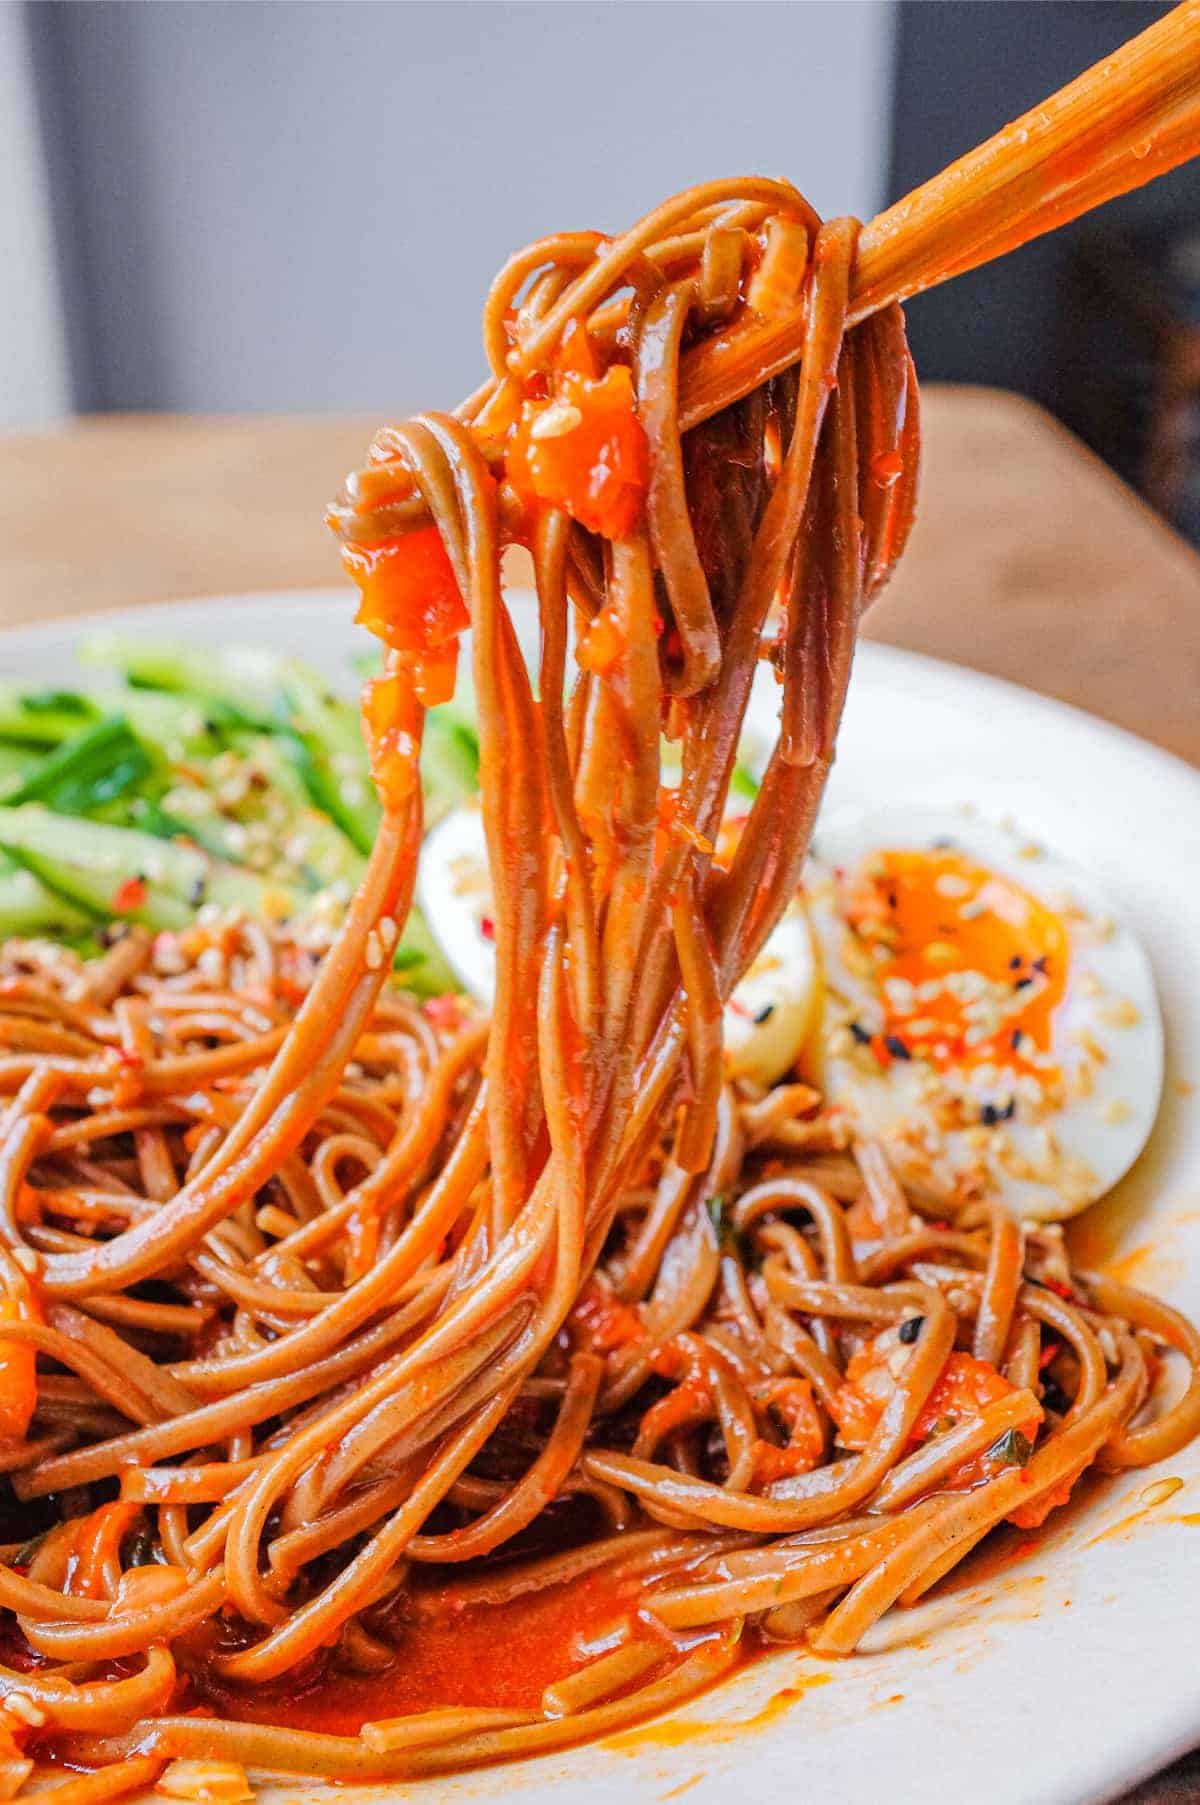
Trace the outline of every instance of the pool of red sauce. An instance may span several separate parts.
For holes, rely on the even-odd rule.
[[[456,1594],[458,1575],[446,1569],[420,1577],[403,1615],[390,1621],[397,1658],[381,1673],[352,1673],[319,1658],[278,1681],[249,1688],[223,1683],[207,1668],[183,1687],[175,1709],[206,1708],[222,1717],[268,1723],[333,1734],[355,1735],[365,1722],[447,1707],[492,1707],[537,1712],[545,1687],[587,1664],[636,1616],[641,1590],[638,1578],[603,1568],[567,1582],[495,1603],[465,1602]],[[1003,1526],[939,1583],[931,1599],[1004,1577],[1051,1551],[1078,1512],[1060,1511],[1037,1533]],[[19,1669],[41,1664],[20,1635],[12,1618],[0,1625],[0,1661]],[[753,1632],[742,1639],[739,1666],[774,1651]],[[662,1634],[664,1661],[679,1649],[644,1616],[637,1623],[638,1636]],[[1078,1502],[1094,1500],[1106,1482],[1090,1474],[1076,1489]],[[135,1670],[135,1663],[114,1663],[113,1674]]]
[[[244,1689],[205,1680],[205,1697],[222,1715],[338,1734],[356,1734],[363,1722],[445,1707],[491,1707],[538,1710],[544,1688],[587,1663],[599,1651],[589,1646],[627,1622],[636,1610],[638,1582],[602,1571],[500,1603],[457,1605],[452,1594],[419,1593],[415,1610],[397,1626],[395,1663],[381,1674],[331,1673],[315,1667],[309,1676]],[[664,1658],[671,1650],[664,1639]]]
[[[554,1587],[494,1604],[455,1605],[452,1592],[433,1589],[418,1594],[417,1607],[398,1629],[395,1663],[383,1673],[363,1675],[314,1667],[310,1674],[247,1690],[205,1681],[205,1701],[222,1715],[330,1733],[354,1735],[364,1722],[444,1707],[495,1707],[537,1711],[545,1688],[603,1653],[603,1639],[634,1617],[639,1599],[639,1581],[601,1570]],[[1003,1527],[940,1583],[930,1597],[944,1596],[1024,1566],[1044,1547],[1043,1534]],[[780,1650],[751,1632],[742,1639],[739,1666]],[[655,1634],[653,1622],[643,1617],[636,1628],[639,1635]],[[674,1651],[664,1635],[664,1658]]]

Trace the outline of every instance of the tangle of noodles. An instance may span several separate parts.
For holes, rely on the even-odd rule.
[[[926,1591],[999,1523],[1038,1523],[1087,1468],[1150,1464],[1200,1429],[1200,1337],[1166,1304],[1069,1266],[1058,1230],[1016,1224],[986,1197],[907,1197],[879,1145],[856,1145],[804,1084],[763,1091],[723,1075],[721,1008],[795,890],[834,747],[859,621],[901,552],[912,520],[919,445],[917,389],[897,305],[854,315],[855,222],[821,222],[788,184],[748,179],[689,190],[618,238],[563,233],[511,259],[492,286],[483,321],[491,378],[462,409],[385,428],[332,511],[371,624],[390,649],[364,710],[385,817],[364,884],[323,957],[284,931],[213,915],[179,936],[124,935],[98,961],[17,943],[2,953],[0,1084],[0,1463],[37,1541],[4,1550],[0,1595],[10,1625],[0,1677],[11,1779],[41,1750],[90,1770],[65,1788],[66,1805],[135,1790],[160,1774],[176,1793],[243,1797],[240,1765],[336,1778],[415,1776],[554,1748],[658,1712],[709,1685],[755,1641],[805,1638],[824,1654],[850,1653],[883,1612]],[[481,746],[481,802],[495,895],[496,993],[490,1020],[451,1000],[423,1008],[387,977],[421,842],[418,760],[424,707],[452,689],[459,630],[469,623]],[[780,677],[781,731],[740,839],[721,860],[714,852],[752,677],[765,655]],[[557,1670],[506,1658],[492,1690],[453,1649],[514,1602],[536,1622],[566,1598]],[[534,554],[541,664],[530,680],[500,586],[500,552],[517,540]],[[1156,1384],[1170,1352],[1190,1375],[1172,1404]],[[447,1665],[430,1680],[420,1649],[440,1635]],[[674,744],[677,782],[659,766],[664,736]]]

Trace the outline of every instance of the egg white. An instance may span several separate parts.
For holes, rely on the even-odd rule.
[[[963,1174],[984,1172],[987,1190],[1002,1197],[1017,1214],[1039,1220],[1058,1220],[1077,1213],[1112,1188],[1139,1155],[1152,1129],[1162,1092],[1163,1048],[1161,1017],[1149,962],[1135,934],[1089,875],[1013,827],[987,823],[968,809],[899,802],[877,811],[839,811],[820,822],[806,877],[810,913],[825,969],[826,997],[821,1028],[810,1051],[811,1075],[859,1132],[883,1138],[903,1175],[949,1195]],[[1017,884],[1060,917],[1068,932],[1069,964],[1064,993],[1052,1017],[1050,1054],[1065,1076],[1067,1095],[1060,1106],[1040,1115],[1032,1102],[1018,1096],[1016,1117],[981,1135],[978,1128],[939,1130],[931,1109],[939,1082],[931,1066],[917,1058],[881,1068],[867,1049],[848,1045],[847,1022],[879,1005],[872,985],[850,970],[843,956],[846,929],[834,906],[834,870],[852,871],[877,851],[926,850],[948,841],[967,859]],[[990,1073],[950,1072],[944,1079],[971,1108],[1011,1092],[1003,1067]]]
[[[733,995],[723,1017],[727,1074],[768,1087],[781,1078],[796,1062],[819,1016],[821,993],[820,966],[814,933],[803,900],[798,897],[786,910]],[[444,956],[467,992],[485,1007],[493,1003],[495,984],[494,946],[484,927],[493,907],[483,824],[478,807],[462,806],[451,810],[430,832],[422,847],[417,884],[417,902]]]

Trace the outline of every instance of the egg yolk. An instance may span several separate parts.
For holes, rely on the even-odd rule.
[[[1070,950],[1061,918],[1012,880],[975,864],[950,848],[926,851],[890,850],[873,855],[854,875],[841,881],[840,912],[871,966],[883,1011],[884,1027],[870,1042],[882,1066],[916,1056],[942,1069],[997,1065],[1049,1077],[1045,1056],[1051,1047],[1053,1013],[1065,989]]]

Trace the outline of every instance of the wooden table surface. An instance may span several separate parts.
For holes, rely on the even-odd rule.
[[[1200,765],[1200,560],[1070,436],[1031,404],[998,391],[932,387],[925,391],[926,459],[919,519],[904,563],[868,622],[869,635],[1010,678],[1094,711]],[[354,419],[143,417],[90,419],[44,435],[0,436],[0,625],[174,597],[327,584],[340,578],[335,548],[322,524],[323,504],[362,452],[374,422]]]
[[[1200,765],[1200,560],[1079,444],[1041,411],[1012,395],[976,389],[931,387],[924,392],[926,457],[920,517],[903,565],[869,621],[870,636],[1006,677],[1086,708]],[[0,625],[184,596],[330,584],[340,577],[335,549],[322,525],[323,504],[361,454],[375,421],[339,419],[126,417],[83,421],[49,434],[0,437]],[[1125,1805],[1179,1805],[1200,1799],[1200,1753],[1144,1784]]]

